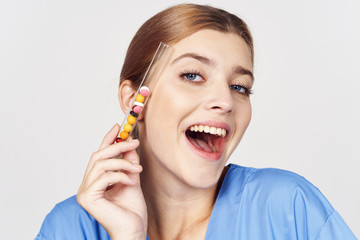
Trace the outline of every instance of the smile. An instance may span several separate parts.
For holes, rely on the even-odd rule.
[[[188,128],[185,133],[188,140],[194,149],[196,153],[200,154],[203,158],[204,157],[211,159],[217,159],[221,157],[223,152],[225,143],[227,138],[227,133],[229,132],[225,128],[206,125],[200,124],[196,124],[198,125],[193,125]]]
[[[201,125],[193,125],[195,126],[191,126],[189,130],[195,132],[201,132],[208,133],[210,134],[219,136],[224,137],[226,136],[226,129],[222,128],[210,127],[211,126]]]

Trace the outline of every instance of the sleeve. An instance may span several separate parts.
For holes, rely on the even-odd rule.
[[[40,231],[35,240],[62,240],[71,239],[82,240],[88,239],[109,240],[110,238],[104,228],[84,209],[77,203],[75,195],[74,196],[56,205],[52,210],[46,217],[41,227]]]
[[[351,240],[355,240],[357,239],[337,211],[334,211],[328,218],[325,223],[322,227],[319,233],[315,239],[316,240],[335,240],[342,239]]]
[[[40,232],[36,237],[35,240],[46,240],[46,238],[44,238],[41,234]]]
[[[304,178],[299,176],[299,180],[297,180],[297,184],[294,196],[294,217],[298,233],[301,231],[308,231],[308,235],[309,239],[320,240],[336,240],[341,239],[352,240],[356,238],[340,215],[332,206],[318,188],[313,185]]]
[[[77,216],[72,213],[74,212],[67,211],[63,212],[61,203],[55,206],[45,218],[42,224],[40,231],[35,240],[41,240],[74,239],[78,239],[80,240],[84,238],[81,233],[82,228],[77,227],[80,225],[76,221]]]
[[[339,214],[331,205],[321,192],[312,184],[304,178],[294,173],[277,169],[264,169],[256,173],[253,181],[247,184],[254,190],[250,191],[247,197],[249,202],[256,203],[253,212],[248,214],[249,218],[253,218],[254,214],[262,215],[263,220],[256,224],[262,226],[262,231],[266,237],[261,239],[272,239],[268,236],[277,236],[273,239],[287,239],[332,240],[351,240],[356,238]]]

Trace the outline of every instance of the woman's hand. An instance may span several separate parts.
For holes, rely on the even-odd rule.
[[[147,230],[147,210],[143,194],[140,185],[140,181],[139,174],[142,170],[136,149],[139,145],[139,140],[134,140],[113,144],[118,134],[120,127],[116,124],[104,138],[99,150],[93,154],[86,170],[84,178],[77,194],[77,202],[92,215],[106,230],[112,239],[145,239]]]

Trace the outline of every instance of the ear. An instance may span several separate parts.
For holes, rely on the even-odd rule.
[[[130,80],[124,80],[120,85],[118,95],[120,104],[122,111],[126,114],[130,106],[132,100],[136,92],[137,91],[132,88],[132,84]]]

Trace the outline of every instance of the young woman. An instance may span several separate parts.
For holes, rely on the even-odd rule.
[[[254,79],[252,72],[254,55],[251,35],[245,23],[237,17],[225,11],[207,6],[184,4],[164,10],[147,21],[139,30],[130,44],[120,78],[119,98],[123,112],[127,111],[143,76],[159,43],[164,42],[172,46],[173,51],[144,110],[138,118],[137,133],[131,141],[114,143],[121,127],[116,124],[104,138],[99,150],[92,155],[83,180],[77,195],[57,205],[45,219],[37,239],[232,239],[356,239],[349,228],[316,187],[298,175],[283,170],[246,168],[235,165],[225,166],[229,157],[240,141],[251,119],[251,105],[249,97]]]

